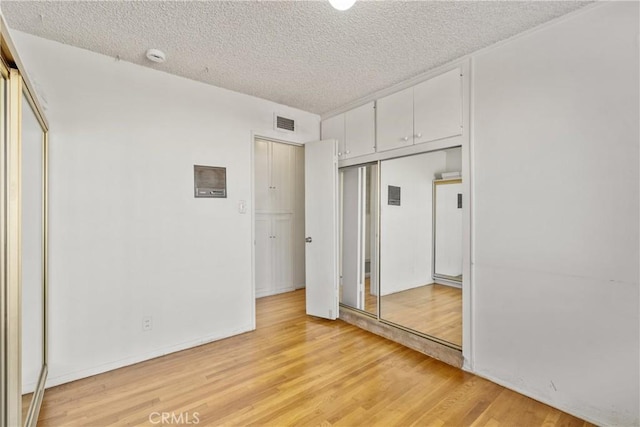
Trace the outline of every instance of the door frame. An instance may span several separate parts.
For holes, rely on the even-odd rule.
[[[251,193],[250,202],[251,230],[251,290],[250,294],[251,320],[250,330],[256,330],[256,259],[255,246],[256,241],[255,222],[256,218],[255,199],[255,140],[259,139],[272,142],[304,147],[304,143],[299,142],[282,138],[282,132],[272,131],[252,131],[250,135],[250,150],[251,184],[250,189]]]

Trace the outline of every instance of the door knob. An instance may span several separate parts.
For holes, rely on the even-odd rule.
[[[312,237],[306,237],[305,240],[306,243],[311,243],[312,241]]]

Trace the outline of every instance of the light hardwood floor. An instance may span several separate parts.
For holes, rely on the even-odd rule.
[[[157,416],[148,419],[153,412],[174,412],[176,416],[189,412],[192,422],[197,411],[199,425],[330,426],[408,426],[412,425],[457,426],[585,426],[583,421],[485,380],[338,320],[330,321],[305,316],[304,290],[258,299],[257,304],[257,331],[212,343],[50,389],[45,394],[39,426],[161,425]]]
[[[384,296],[381,299],[381,318],[406,327],[444,340],[457,345],[462,346],[462,294],[461,289],[439,284],[431,284]]]

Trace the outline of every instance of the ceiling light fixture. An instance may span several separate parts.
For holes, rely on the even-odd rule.
[[[356,0],[329,0],[330,4],[336,9],[340,11],[345,11],[352,7]]]
[[[158,63],[162,63],[166,61],[166,57],[165,53],[160,50],[156,49],[150,49],[146,51],[146,56],[150,61]]]

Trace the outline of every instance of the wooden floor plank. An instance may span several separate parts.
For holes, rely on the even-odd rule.
[[[400,345],[342,322],[317,319],[305,315],[304,290],[257,300],[257,330],[46,390],[39,421],[40,426],[80,426],[84,427],[158,425],[158,417],[150,419],[150,414],[166,412],[189,417],[193,425],[196,412],[200,425],[225,426],[259,425],[264,426],[361,426],[472,426],[579,426],[588,425],[581,420]]]

